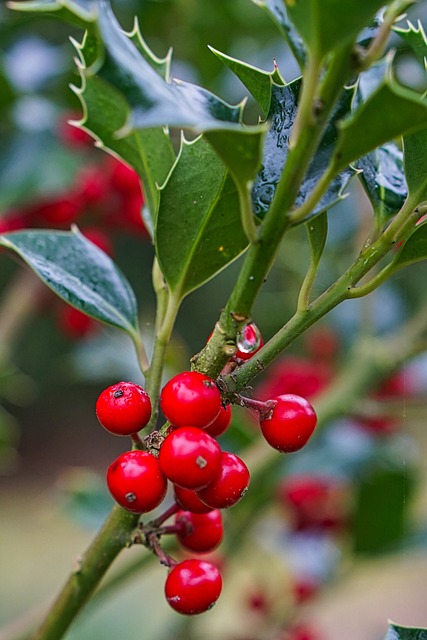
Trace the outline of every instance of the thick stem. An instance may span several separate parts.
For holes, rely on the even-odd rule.
[[[139,515],[130,513],[115,505],[110,515],[94,540],[84,555],[76,561],[75,567],[46,618],[34,636],[32,640],[57,640],[61,638],[79,612],[92,594],[114,559],[130,541],[130,537],[139,519]]]

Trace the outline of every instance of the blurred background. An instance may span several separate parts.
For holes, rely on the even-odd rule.
[[[258,487],[253,487],[252,510],[226,514],[226,540],[214,556],[224,567],[225,593],[213,611],[190,621],[170,611],[162,597],[165,569],[153,563],[138,567],[146,553],[142,548],[127,550],[112,575],[133,566],[132,577],[117,589],[104,590],[67,635],[70,640],[205,638],[231,640],[372,640],[384,637],[388,617],[404,625],[427,626],[425,572],[427,568],[426,414],[427,358],[422,353],[364,399],[359,413],[341,417],[326,427],[304,451],[277,464]],[[131,343],[123,333],[90,320],[55,297],[15,258],[0,249],[0,640],[21,640],[65,578],[75,558],[83,551],[113,504],[104,485],[105,469],[127,444],[100,429],[93,406],[101,390],[120,379],[144,384]],[[90,138],[67,122],[81,117],[80,104],[68,84],[79,84],[69,35],[81,41],[82,32],[46,17],[13,13],[0,5],[0,233],[26,228],[68,228],[74,223],[117,262],[137,292],[143,334],[149,351],[154,319],[154,298],[151,285],[152,247],[140,216],[144,197],[138,180],[130,169],[94,147]],[[210,52],[207,45],[270,71],[275,59],[287,82],[298,75],[296,64],[266,12],[248,0],[144,0],[112,2],[122,26],[129,31],[137,14],[146,43],[161,57],[173,46],[172,75],[204,86],[234,104],[246,96],[245,88]],[[397,330],[425,303],[425,264],[413,266],[365,300],[347,302],[293,344],[288,353],[256,380],[254,396],[266,399],[280,393],[298,393],[314,400],[331,385],[359,340]],[[168,355],[167,376],[188,367],[189,358],[204,346],[239,270],[239,261],[184,301]],[[294,229],[287,237],[283,250],[254,308],[254,319],[267,341],[292,314],[309,258],[304,228]],[[348,198],[331,211],[327,248],[316,286],[319,293],[343,271],[370,225],[371,208],[359,184],[354,181]],[[238,451],[251,444],[262,449],[254,422],[236,407],[231,428],[223,437],[223,447]],[[421,66],[411,62],[406,49],[399,49],[398,75],[405,84],[422,88],[425,78]],[[249,98],[245,119],[255,123],[260,113]],[[416,16],[427,15],[425,3],[419,3]]]

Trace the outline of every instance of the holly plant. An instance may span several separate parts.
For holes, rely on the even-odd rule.
[[[399,79],[395,46],[397,40],[412,50],[424,73],[427,45],[423,29],[403,20],[415,0],[252,0],[273,22],[300,69],[300,76],[291,78],[275,63],[266,71],[213,48],[211,53],[244,85],[259,116],[255,124],[246,117],[246,100],[234,106],[206,89],[171,76],[171,53],[161,59],[147,45],[137,20],[129,33],[118,22],[108,0],[28,0],[8,2],[9,9],[64,20],[82,35],[72,39],[79,79],[71,88],[81,102],[81,115],[71,124],[138,177],[145,194],[137,209],[155,250],[152,281],[157,302],[153,336],[141,332],[137,297],[127,279],[105,249],[74,225],[69,230],[13,228],[0,234],[0,246],[19,257],[54,293],[80,313],[129,334],[146,383],[116,381],[99,395],[96,405],[97,419],[109,433],[130,439],[123,453],[107,468],[107,486],[117,504],[68,579],[33,638],[55,640],[63,636],[120,552],[132,545],[144,545],[148,557],[165,565],[165,599],[175,611],[190,616],[208,611],[220,597],[222,582],[219,563],[190,554],[214,550],[222,539],[224,511],[232,534],[234,512],[240,524],[249,523],[265,497],[268,477],[288,455],[295,456],[331,419],[353,412],[360,398],[425,347],[426,309],[422,306],[408,322],[404,347],[396,335],[377,337],[348,355],[336,383],[312,401],[288,388],[262,399],[252,392],[253,381],[302,334],[345,301],[366,297],[401,270],[427,258],[427,101],[422,88],[406,87]],[[186,369],[165,380],[165,357],[183,301],[238,259],[239,268],[230,294],[223,292],[222,308],[205,344],[187,363]],[[304,231],[309,263],[300,277],[293,313],[267,341],[252,318],[253,306],[273,265],[288,258],[296,226]],[[363,188],[370,205],[369,223],[359,224],[357,249],[331,283],[321,278],[330,221],[356,181]],[[256,423],[257,435],[237,452],[225,450],[218,438],[229,428],[234,404],[246,408]],[[390,625],[386,640],[425,638],[427,631]],[[176,560],[177,543],[191,555]],[[287,500],[296,504],[297,496],[288,487]],[[259,448],[261,438],[269,445]]]

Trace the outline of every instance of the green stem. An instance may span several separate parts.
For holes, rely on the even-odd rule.
[[[60,639],[92,594],[114,559],[129,542],[132,533],[139,519],[139,515],[130,513],[115,505],[110,515],[94,540],[82,558],[78,560],[71,574],[42,624],[34,635],[32,640],[56,640]]]
[[[304,128],[307,126],[314,127],[316,119],[314,112],[314,103],[318,88],[320,75],[322,68],[322,61],[310,55],[308,59],[303,77],[303,81],[297,115],[292,130],[289,142],[289,148],[292,149],[298,144]]]
[[[255,244],[258,239],[258,231],[253,210],[251,198],[251,183],[243,183],[240,181],[236,181],[239,199],[242,226],[246,236],[251,244]]]

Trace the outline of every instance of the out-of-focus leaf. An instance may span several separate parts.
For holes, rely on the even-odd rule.
[[[410,134],[426,126],[427,122],[427,101],[415,92],[402,87],[395,82],[387,79],[382,86],[372,94],[366,102],[360,105],[353,114],[340,123],[339,137],[334,154],[333,163],[337,170],[345,168],[352,162],[362,157],[374,149],[399,136]]]
[[[385,4],[384,0],[371,0],[363,2],[359,0],[347,0],[343,2],[339,0],[285,0],[288,16],[297,29],[312,55],[320,59],[333,50],[356,39],[359,32],[374,19],[376,13]]]
[[[306,58],[306,50],[302,39],[297,32],[288,16],[283,0],[251,0],[257,5],[266,10],[288,43],[296,59],[301,66],[303,66]]]
[[[33,230],[8,233],[0,236],[0,245],[5,247],[18,254],[53,291],[67,302],[92,317],[124,330],[134,337],[138,331],[138,318],[136,298],[128,281],[107,255],[76,229],[70,232]]]
[[[14,10],[25,12],[38,12],[51,13],[60,19],[73,23],[80,27],[85,28],[96,20],[97,14],[97,5],[96,0],[27,0],[22,2],[12,1],[8,2],[8,7]]]
[[[390,622],[387,633],[384,640],[427,640],[427,628],[408,627],[404,627],[397,625]]]
[[[158,260],[163,273],[172,291],[180,298],[203,284],[237,257],[247,247],[247,240],[241,225],[238,198],[236,187],[225,166],[204,139],[200,137],[192,142],[183,141],[178,159],[166,183],[161,191],[160,204],[156,225],[155,242]]]
[[[262,167],[254,183],[252,194],[255,213],[262,218],[268,210],[273,198],[287,158],[290,133],[295,119],[301,80],[297,80],[283,87],[273,86],[271,106],[269,116],[270,128],[265,138]],[[349,112],[352,98],[353,90],[346,90],[335,110],[332,118],[326,129],[318,150],[308,170],[296,201],[297,206],[301,205],[309,195],[313,188],[325,171],[332,157],[338,135],[337,124]],[[333,181],[312,214],[316,215],[337,203],[342,197],[342,193],[355,171],[349,167],[343,167],[342,171]]]

